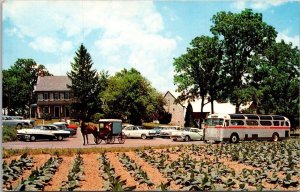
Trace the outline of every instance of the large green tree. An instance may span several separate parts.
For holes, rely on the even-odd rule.
[[[179,57],[174,59],[174,64],[175,70],[174,81],[177,86],[177,91],[182,93],[181,94],[178,99],[179,101],[188,100],[193,100],[198,98],[202,98],[201,108],[201,112],[203,112],[203,108],[206,103],[203,102],[209,93],[210,97],[212,112],[214,112],[213,101],[220,98],[220,94],[223,87],[221,86],[223,81],[220,78],[221,63],[222,53],[219,43],[218,39],[214,37],[203,36],[194,38],[191,42],[191,47],[187,48],[187,52]]]
[[[236,107],[236,113],[238,113],[240,105],[249,100],[249,83],[251,71],[255,66],[253,66],[254,62],[252,62],[253,58],[263,54],[266,49],[272,45],[275,40],[277,33],[274,28],[263,21],[262,13],[253,13],[251,9],[246,9],[240,13],[223,12],[218,12],[212,19],[213,25],[211,28],[211,32],[222,41],[223,49],[223,54],[224,72],[226,76],[227,87],[224,87],[228,92],[230,100]]]
[[[102,94],[102,99],[104,104],[103,108],[107,118],[120,118],[124,120],[129,121],[130,123],[139,125],[144,121],[148,121],[152,120],[156,118],[159,112],[163,110],[164,102],[162,95],[156,91],[152,86],[151,88],[150,82],[143,77],[136,69],[133,68],[129,70],[124,69],[113,76],[109,78],[107,89]]]
[[[3,100],[3,107],[8,109],[9,114],[13,114],[17,112],[19,114],[24,115],[28,115],[30,105],[36,102],[36,98],[33,92],[37,81],[38,76],[42,74],[45,76],[51,75],[44,65],[40,65],[36,63],[33,59],[18,59],[12,67],[6,70],[3,70]]]
[[[299,117],[299,86],[300,82],[299,77],[299,64],[300,52],[298,47],[293,47],[292,43],[288,44],[282,41],[278,43],[273,43],[265,52],[264,57],[257,58],[253,61],[257,64],[253,71],[253,77],[250,85],[253,89],[252,94],[252,101],[256,104],[258,113],[262,113],[267,114],[271,113],[274,114],[278,114],[287,116],[292,122],[293,126],[295,125],[296,121]]]
[[[83,44],[81,44],[79,48],[76,52],[76,57],[75,55],[74,60],[71,64],[72,70],[66,74],[70,79],[72,83],[71,85],[68,85],[74,95],[75,101],[71,106],[74,110],[78,112],[80,116],[80,118],[89,119],[94,113],[98,112],[99,108],[99,96],[100,90],[99,81],[99,77],[96,70],[92,69],[93,63],[92,58]]]

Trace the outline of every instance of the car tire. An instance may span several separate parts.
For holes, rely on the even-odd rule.
[[[184,139],[186,142],[190,141],[190,138],[187,134]]]
[[[36,141],[36,137],[33,135],[30,136],[30,141]]]
[[[141,137],[143,139],[147,139],[147,136],[144,134],[142,134]]]
[[[177,141],[177,138],[173,138],[173,141]]]
[[[16,127],[16,129],[21,129],[22,128],[22,124],[17,124]]]
[[[58,135],[57,138],[58,141],[62,141],[63,140],[63,136],[62,135]]]

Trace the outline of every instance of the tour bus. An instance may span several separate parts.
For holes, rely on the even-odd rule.
[[[204,129],[205,127],[204,136],[205,137],[204,141],[214,141],[216,142],[229,141],[232,143],[236,143],[242,140],[270,140],[277,141],[281,139],[288,138],[290,135],[290,123],[289,119],[283,116],[275,115],[266,115],[244,114],[212,114],[208,116],[205,122]]]

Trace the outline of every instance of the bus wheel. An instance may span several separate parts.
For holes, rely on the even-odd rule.
[[[279,140],[279,136],[278,133],[273,133],[272,138],[273,141],[276,142]]]
[[[239,141],[239,136],[235,133],[231,135],[230,140],[231,143],[238,143]]]

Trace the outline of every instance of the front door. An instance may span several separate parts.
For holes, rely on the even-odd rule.
[[[55,118],[59,118],[60,116],[60,107],[59,106],[55,106],[54,109],[54,116]]]

